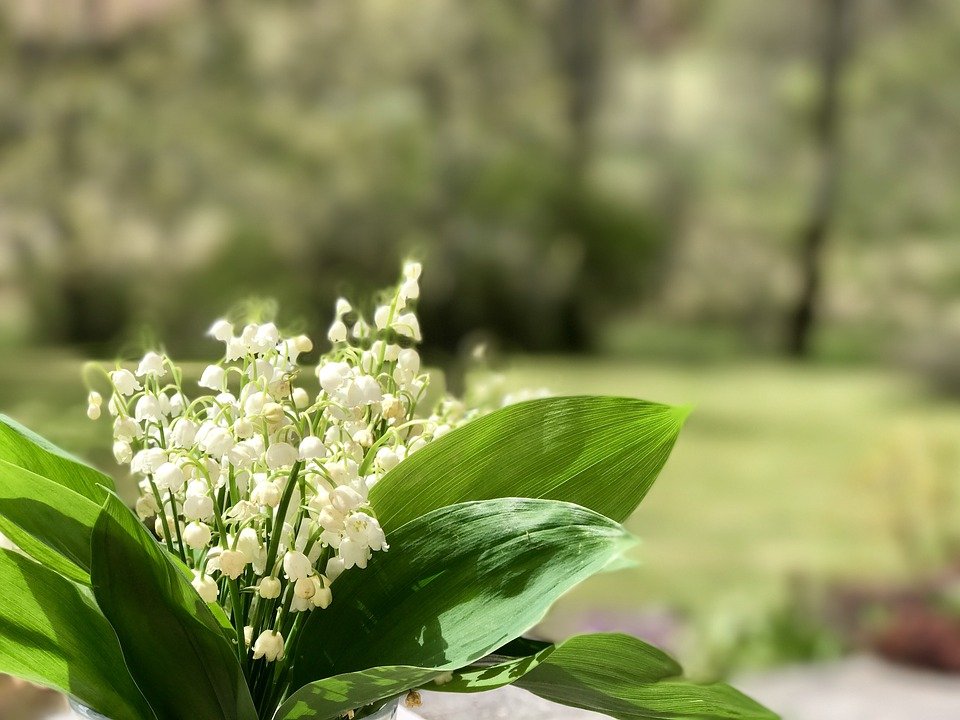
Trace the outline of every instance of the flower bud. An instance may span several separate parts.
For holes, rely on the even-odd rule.
[[[204,574],[200,574],[195,576],[191,583],[198,593],[203,601],[207,603],[214,603],[218,600],[219,589],[216,582],[208,575]]]
[[[326,609],[332,601],[332,592],[329,586],[329,582],[325,580],[322,576],[314,576],[311,580],[314,585],[314,593],[311,598],[311,604],[322,609]]]
[[[255,642],[253,647],[254,653],[252,658],[256,659],[264,658],[270,662],[282,659],[284,652],[284,640],[281,634],[268,630],[261,633]]]
[[[310,398],[308,392],[302,388],[298,387],[293,389],[291,397],[294,407],[300,410],[306,409],[310,404]]]
[[[249,625],[244,626],[243,632],[244,638],[244,642],[247,647],[251,646],[252,641],[253,627]]]
[[[409,261],[404,264],[403,269],[403,275],[406,281],[416,281],[420,278],[422,271],[422,263],[414,261]]]
[[[278,578],[270,576],[263,578],[260,582],[258,588],[258,593],[261,598],[266,599],[274,599],[280,596],[281,589],[281,584]]]
[[[270,426],[277,426],[283,423],[285,418],[285,414],[282,406],[275,402],[269,402],[263,405],[262,415]]]
[[[182,535],[184,541],[187,546],[193,549],[201,549],[207,547],[210,542],[212,533],[210,527],[203,523],[194,521],[189,523],[184,529]]]
[[[89,404],[86,411],[87,417],[91,420],[97,420],[101,415],[101,408],[99,405]]]
[[[384,472],[391,470],[399,464],[400,458],[396,452],[391,448],[385,447],[381,447],[377,452],[375,458],[376,462]]]
[[[300,335],[292,339],[294,349],[299,353],[303,354],[311,352],[313,348],[313,343],[309,337],[305,335]]]
[[[343,559],[338,556],[333,556],[328,560],[324,574],[328,578],[331,583],[337,579],[342,573],[345,568]]]
[[[295,582],[294,589],[294,594],[301,599],[309,599],[313,597],[316,591],[316,585],[315,585],[312,577],[302,577]]]

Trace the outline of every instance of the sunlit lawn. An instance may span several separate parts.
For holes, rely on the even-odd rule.
[[[790,573],[809,573],[815,576],[877,578],[905,573],[908,564],[893,534],[890,517],[896,501],[873,481],[867,469],[902,432],[948,439],[955,447],[960,441],[960,406],[931,399],[919,384],[907,378],[872,370],[805,367],[786,364],[739,364],[713,368],[604,361],[534,360],[517,362],[510,381],[547,386],[556,392],[621,394],[696,406],[660,479],[628,526],[644,540],[638,553],[641,569],[595,577],[560,604],[547,625],[558,633],[584,625],[583,609],[616,609],[655,604],[679,606],[700,615],[731,611],[745,614],[775,601]],[[905,474],[903,482],[923,480]]]
[[[548,621],[547,630],[563,633],[595,623],[598,616],[616,625],[624,610],[660,604],[685,609],[700,617],[734,608],[742,612],[765,607],[778,596],[789,573],[800,572],[827,577],[876,577],[903,574],[907,564],[891,533],[891,499],[870,482],[865,468],[903,427],[919,433],[960,439],[960,407],[928,397],[918,383],[904,377],[873,370],[739,363],[717,367],[560,359],[520,359],[508,374],[511,385],[546,386],[559,393],[611,393],[695,405],[695,409],[660,480],[628,525],[644,540],[636,556],[643,563],[638,569],[598,576],[561,602]],[[69,449],[113,471],[107,424],[86,421],[79,359],[41,354],[9,355],[0,360],[0,408]]]

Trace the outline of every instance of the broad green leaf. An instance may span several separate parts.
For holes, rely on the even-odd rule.
[[[76,492],[0,458],[0,515],[3,521],[0,526],[3,532],[26,553],[44,565],[76,581],[89,584],[90,552],[90,536],[100,510],[99,506]]]
[[[108,622],[81,588],[52,571],[15,552],[0,549],[0,583],[4,589],[0,596],[0,672],[14,675],[68,694],[113,720],[146,720],[154,717],[126,668],[115,634]]]
[[[518,680],[515,685],[556,703],[602,713],[621,720],[776,720],[778,716],[728,685],[722,683],[696,684],[682,679],[662,681],[650,684],[633,684],[629,678],[624,679],[613,674],[606,680],[599,674],[585,678],[556,666],[545,665]]]
[[[436,669],[403,666],[374,667],[367,670],[334,676],[308,684],[293,694],[278,710],[274,720],[296,720],[311,719],[326,720],[336,718],[350,710],[359,708],[400,694],[430,682],[443,672]]]
[[[126,663],[146,698],[162,720],[213,718],[220,720],[256,720],[257,714],[238,661],[236,651],[223,637],[218,622],[178,568],[118,498],[112,495],[107,498],[96,523],[92,538],[92,578],[94,594],[103,612],[116,632]]]
[[[0,459],[35,473],[69,489],[100,505],[106,496],[108,490],[114,490],[114,484],[111,478],[64,451],[5,415],[0,415]]]
[[[577,583],[599,570],[635,542],[620,525],[597,513],[575,505],[553,501],[511,498],[459,504],[430,512],[387,535],[392,549],[376,553],[365,570],[345,572],[333,586],[334,601],[327,610],[312,612],[305,625],[294,667],[291,687],[295,689],[319,678],[386,665],[408,665],[427,668],[454,669],[468,664],[519,635],[540,620],[554,600]]]
[[[392,470],[371,490],[370,500],[384,529],[388,532],[433,509],[466,501],[508,497],[523,497],[553,499],[581,505],[622,523],[643,499],[666,460],[689,410],[626,398],[581,396],[539,399],[507,407],[477,419],[423,447]]]
[[[475,692],[513,684],[554,702],[606,714],[622,720],[773,720],[777,716],[729,686],[721,683],[698,684],[679,678],[681,667],[663,652],[633,637],[620,634],[594,634],[574,637],[559,645],[545,648],[524,657],[502,659],[486,667],[473,666],[455,673],[452,682],[429,689],[456,692]]]
[[[629,667],[632,683],[652,683],[679,675],[683,672],[679,664],[662,651],[632,636],[613,633],[600,633],[573,637],[557,645],[541,643],[525,647],[513,644],[473,665],[455,672],[451,681],[431,689],[448,692],[475,692],[488,690],[513,683],[542,665],[564,667],[580,658],[587,669],[599,657],[617,658],[617,661]],[[601,667],[596,670],[601,674],[606,671]],[[523,654],[513,655],[518,649]]]

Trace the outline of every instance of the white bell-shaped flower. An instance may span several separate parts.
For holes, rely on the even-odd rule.
[[[280,596],[281,588],[281,584],[278,578],[270,576],[262,578],[258,586],[258,593],[261,598],[268,599],[274,599]]]
[[[248,563],[253,563],[260,551],[261,546],[259,536],[253,528],[250,527],[242,529],[237,539],[236,549],[244,555]]]
[[[145,354],[140,363],[136,372],[138,377],[153,376],[159,378],[163,377],[166,373],[163,356],[155,352],[151,351]]]
[[[127,464],[132,460],[133,452],[130,443],[123,440],[118,440],[113,443],[112,451],[115,459],[118,464]]]
[[[295,581],[300,579],[309,577],[313,572],[313,568],[307,556],[301,552],[297,551],[289,551],[284,555],[283,562],[284,572],[288,580]]]
[[[158,514],[159,512],[159,507],[153,494],[145,494],[140,496],[136,502],[136,513],[141,520],[145,520]]]
[[[419,343],[422,339],[421,332],[418,319],[414,313],[404,313],[397,317],[393,323],[393,327],[399,334],[412,339]]]
[[[183,486],[185,481],[185,477],[181,468],[175,464],[170,462],[166,462],[157,468],[154,474],[155,483],[160,490],[169,490],[174,493],[178,492]]]
[[[309,407],[310,403],[310,395],[302,388],[298,387],[292,389],[291,398],[292,402],[295,408],[302,411]]]
[[[283,658],[284,654],[284,640],[282,635],[278,632],[267,630],[259,635],[253,646],[253,659],[265,658],[269,663]]]
[[[231,550],[225,550],[220,553],[219,560],[220,569],[223,574],[232,579],[238,578],[244,571],[247,561],[245,555],[239,551]]]
[[[196,550],[205,548],[209,545],[212,534],[210,527],[204,523],[198,522],[189,522],[183,530],[182,536],[185,544],[189,547]]]
[[[280,486],[276,482],[270,481],[257,482],[251,493],[251,501],[258,505],[273,508],[277,507],[281,499],[282,493]]]
[[[308,436],[302,439],[298,448],[299,459],[303,460],[320,459],[326,456],[327,449],[322,440],[315,436]]]
[[[137,380],[133,373],[126,369],[119,369],[114,371],[110,372],[110,379],[114,386],[121,395],[130,396],[143,387]]]
[[[207,334],[224,343],[228,342],[233,336],[233,325],[225,319],[216,319],[211,326]]]
[[[213,390],[218,391],[223,389],[225,374],[224,368],[218,365],[208,365],[204,370],[198,383],[199,386]]]
[[[137,422],[143,422],[148,420],[159,421],[163,416],[162,410],[159,402],[157,398],[151,395],[143,394],[136,402],[134,416]]]
[[[191,583],[205,603],[213,603],[217,601],[219,593],[218,585],[209,575],[203,574],[197,574],[191,582]]]
[[[265,459],[268,467],[273,470],[293,465],[298,459],[299,455],[298,450],[288,443],[285,442],[273,443],[267,450]]]
[[[188,519],[193,520],[209,520],[214,514],[214,503],[212,498],[204,494],[205,495],[188,495],[184,501],[182,508],[184,516]]]
[[[381,305],[376,308],[374,315],[374,323],[378,330],[382,330],[386,329],[390,318],[390,307],[387,305]]]
[[[327,334],[328,340],[332,343],[339,343],[347,341],[347,329],[346,325],[343,321],[338,319],[333,322],[330,326]]]

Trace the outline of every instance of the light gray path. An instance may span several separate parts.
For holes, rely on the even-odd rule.
[[[960,677],[915,670],[891,664],[869,656],[858,656],[833,663],[787,668],[740,679],[736,686],[782,714],[785,720],[960,720]]]

